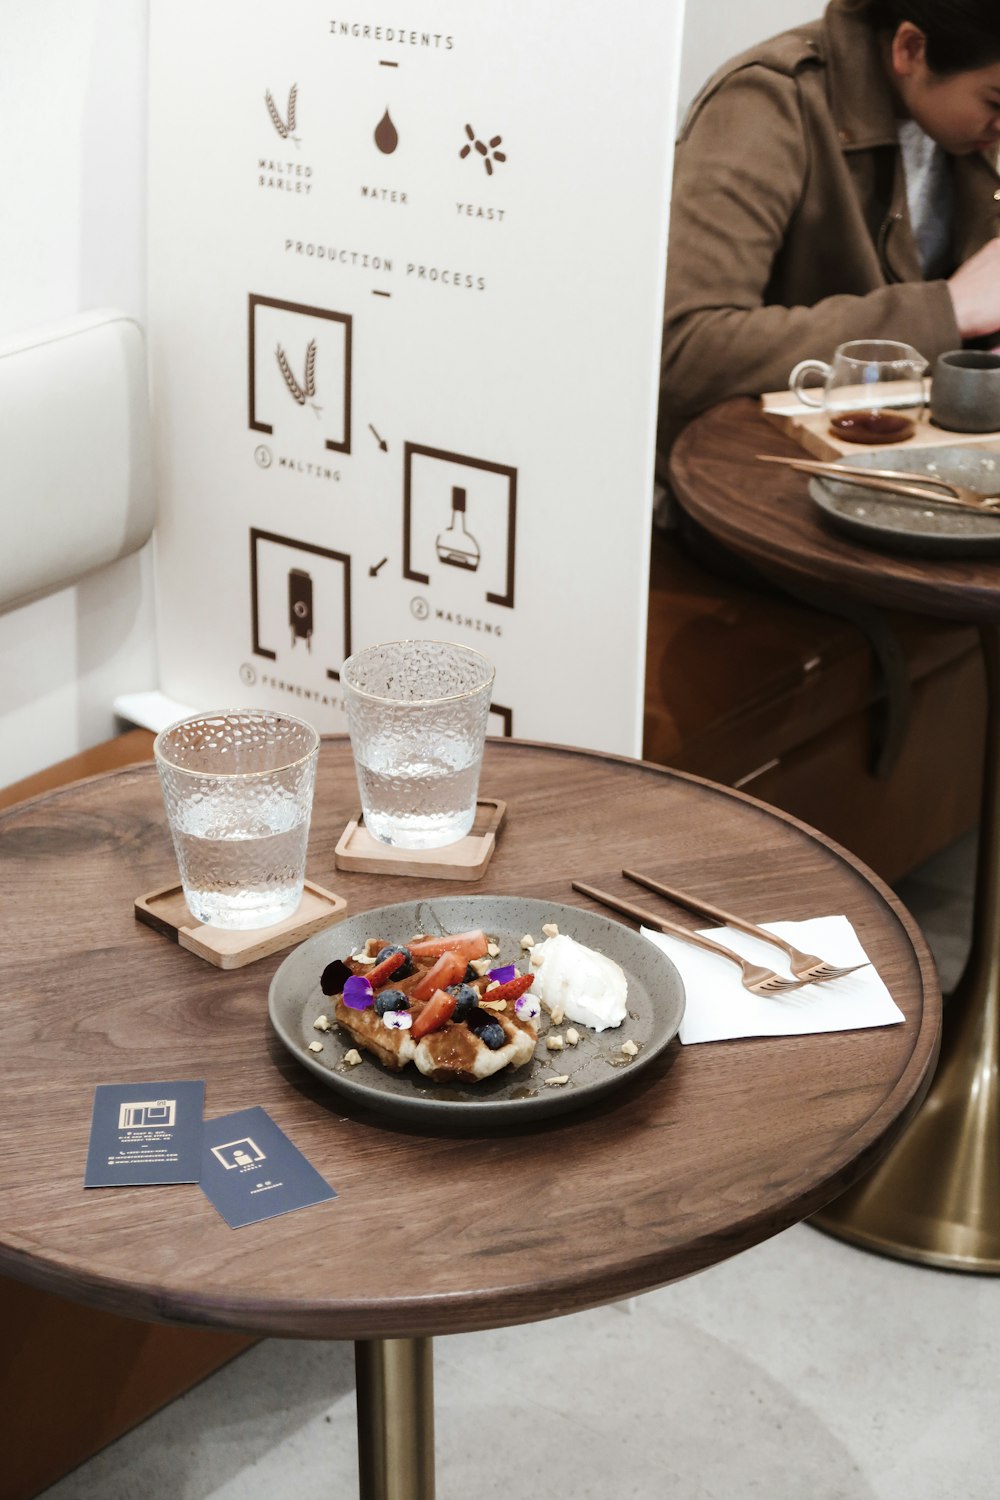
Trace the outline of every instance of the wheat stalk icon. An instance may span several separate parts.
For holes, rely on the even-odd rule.
[[[316,394],[315,372],[316,366],[316,339],[311,339],[307,345],[305,361],[304,383],[300,385],[280,344],[276,346],[276,359],[287,389],[298,405],[304,406],[307,402],[318,416],[322,409],[312,399]]]
[[[298,147],[299,139],[294,133],[296,126],[297,83],[290,87],[287,111],[287,122],[282,118],[269,89],[265,94],[265,100],[269,116],[277,132],[282,139],[291,139]]]

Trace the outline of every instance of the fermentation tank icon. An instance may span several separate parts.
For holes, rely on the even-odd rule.
[[[310,652],[314,625],[313,602],[313,585],[311,575],[303,569],[291,568],[288,575],[288,605],[292,647],[300,639],[304,639]]]

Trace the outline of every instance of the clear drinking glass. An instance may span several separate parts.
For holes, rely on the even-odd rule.
[[[279,712],[255,709],[202,714],[186,719],[161,732],[154,741],[154,751],[186,902],[196,920],[211,926],[229,929],[255,929],[270,926],[294,914],[301,900],[319,737],[311,725]]]
[[[471,648],[436,640],[406,640],[373,645],[352,655],[343,665],[341,677],[365,825],[373,838],[401,849],[431,849],[457,842],[471,830],[474,820],[487,721],[495,669],[485,656]]]
[[[843,441],[866,444],[896,443],[911,437],[928,399],[928,366],[922,355],[908,344],[885,340],[852,340],[837,347],[831,364],[814,358],[800,361],[789,376],[789,387],[805,405],[826,409],[832,433]],[[803,384],[807,375],[819,375],[823,386],[816,388]]]

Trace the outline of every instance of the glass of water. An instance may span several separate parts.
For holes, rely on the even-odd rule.
[[[309,723],[264,708],[200,714],[171,726],[155,737],[154,751],[185,898],[191,914],[203,924],[226,929],[256,929],[270,926],[294,914],[302,896],[319,735]]]
[[[341,677],[365,825],[375,840],[404,849],[431,849],[457,842],[469,833],[474,823],[487,720],[495,670],[486,657],[471,648],[436,640],[406,640],[373,645],[352,655],[343,665]]]

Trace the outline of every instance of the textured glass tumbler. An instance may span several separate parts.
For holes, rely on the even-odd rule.
[[[495,671],[488,659],[473,649],[441,641],[406,640],[373,645],[351,656],[344,664],[341,675],[365,826],[376,840],[402,849],[432,849],[462,840],[473,826],[487,720]]]
[[[193,716],[161,732],[154,741],[154,751],[185,898],[190,912],[201,923],[225,929],[256,929],[270,926],[294,914],[301,900],[319,737],[309,724],[281,713],[264,710],[241,710]]]

